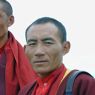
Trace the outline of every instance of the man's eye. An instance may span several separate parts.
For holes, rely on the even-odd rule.
[[[54,43],[51,41],[45,41],[44,43],[48,45],[50,45]]]
[[[37,44],[34,42],[28,43],[29,46],[32,46]]]

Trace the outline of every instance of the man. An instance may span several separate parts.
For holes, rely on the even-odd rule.
[[[14,37],[11,32],[8,31],[8,27],[9,27],[14,23],[14,19],[13,12],[12,8],[9,2],[5,0],[0,0],[0,95],[17,95],[18,91],[25,85],[31,81],[32,81],[33,78],[32,77],[33,74],[31,73],[33,72],[29,63],[24,53],[24,51],[22,47],[19,43]]]
[[[48,17],[42,17],[33,22],[26,30],[26,38],[27,44],[25,47],[25,51],[30,61],[35,72],[35,79],[34,83],[29,84],[22,89],[18,95],[65,95],[66,82],[67,82],[68,77],[73,71],[69,72],[67,68],[62,63],[62,57],[69,52],[70,47],[70,43],[66,38],[66,31],[64,26],[58,21],[52,18]],[[95,95],[95,79],[88,75],[84,74],[80,74],[76,79],[74,83],[73,90],[73,95]]]

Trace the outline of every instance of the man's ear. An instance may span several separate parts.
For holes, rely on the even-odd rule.
[[[8,17],[8,26],[9,28],[12,24],[13,26],[14,20],[14,15],[13,17],[12,15]]]
[[[63,44],[63,53],[64,55],[68,53],[70,49],[70,42],[69,41],[65,41]]]

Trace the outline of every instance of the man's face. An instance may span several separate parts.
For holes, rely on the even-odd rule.
[[[4,8],[1,6],[3,6],[1,2],[0,5],[0,38],[1,38],[5,35],[8,30],[8,17],[5,12],[4,12],[2,8]]]
[[[60,67],[60,66],[62,63],[63,50],[63,46],[60,40],[60,38],[58,34],[58,30],[56,26],[50,23],[45,23],[47,24],[40,24],[31,26],[27,33],[27,44],[29,45],[26,45],[25,51],[28,57],[30,62],[31,62],[33,68],[37,73],[38,75],[42,77],[46,76],[51,72],[57,68]]]

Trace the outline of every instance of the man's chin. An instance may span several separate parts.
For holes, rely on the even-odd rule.
[[[48,76],[50,73],[50,71],[48,70],[45,69],[47,68],[43,69],[35,70],[35,71],[39,77],[43,78],[44,77]]]

